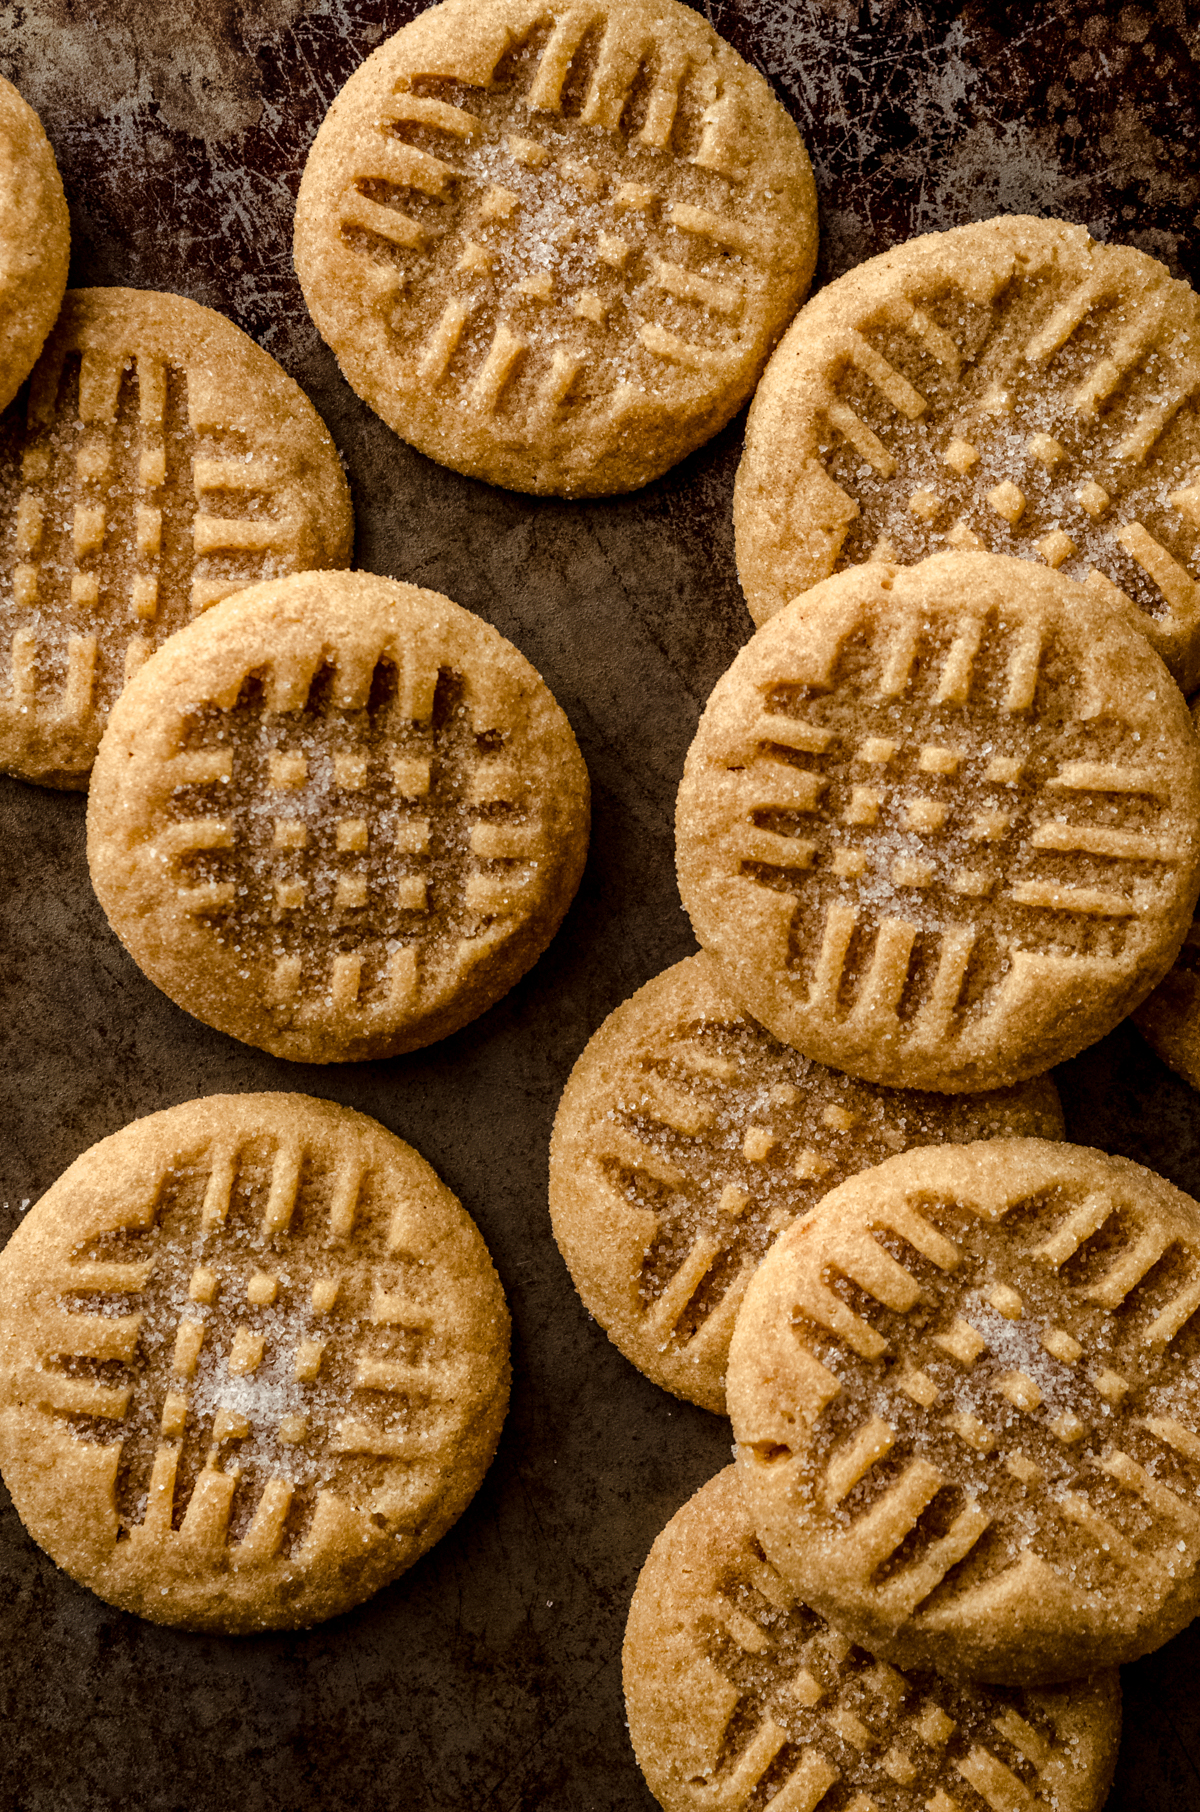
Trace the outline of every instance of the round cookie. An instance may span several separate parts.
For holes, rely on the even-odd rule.
[[[1043,1692],[948,1681],[927,1672],[901,1673],[841,1635],[797,1597],[762,1552],[746,1513],[734,1467],[728,1467],[692,1496],[660,1534],[641,1573],[631,1605],[623,1653],[626,1709],[635,1755],[664,1812],[742,1812],[775,1804],[795,1812],[944,1812],[985,1803],[998,1812],[1037,1805],[1063,1812],[1099,1812],[1112,1777],[1120,1733],[1120,1682],[1114,1670]]]
[[[699,941],[722,963],[735,994],[779,1037],[822,1062],[886,1085],[960,1091],[998,1087],[1045,1070],[1100,1037],[1144,997],[1168,969],[1187,928],[1200,879],[1200,750],[1182,698],[1143,635],[1082,587],[1033,563],[984,554],[937,555],[911,569],[872,563],[828,578],[760,629],[713,691],[687,759],[676,815],[680,889]]]
[[[475,1224],[418,1153],[373,1121],[344,1107],[298,1095],[253,1094],[196,1100],[137,1121],[84,1153],[27,1215],[0,1257],[0,1468],[26,1529],[62,1568],[109,1602],[160,1623],[231,1633],[306,1625],[352,1606],[403,1572],[447,1530],[478,1488],[498,1439],[508,1397],[508,1317],[501,1288]]]
[[[763,376],[752,407],[735,496],[737,562],[751,612],[760,624],[798,593],[844,565],[877,558],[909,563],[946,548],[980,546],[1058,567],[1135,616],[1186,692],[1200,682],[1200,589],[1193,576],[1200,549],[1200,412],[1194,395],[1200,375],[1200,298],[1149,255],[1129,247],[1095,243],[1081,225],[1012,215],[920,237],[862,264],[826,288],[798,315]]]
[[[0,76],[0,410],[6,407],[32,368],[59,311],[67,281],[70,244],[69,214],[54,154],[37,115],[12,84]]]
[[[762,78],[679,0],[613,0],[581,7],[558,0],[443,0],[383,43],[342,89],[315,139],[298,193],[295,264],[310,312],[353,388],[402,436],[441,464],[516,490],[580,497],[632,490],[657,476],[715,433],[744,402],[810,280],[816,255],[816,197],[810,166],[797,130]]]
[[[967,1097],[884,1089],[825,1068],[781,1044],[733,1001],[716,962],[703,953],[666,970],[610,1015],[577,1061],[557,1112],[550,1153],[550,1211],[556,1238],[583,1301],[624,1355],[656,1383],[719,1414],[725,1411],[725,1370],[732,1323],[753,1270],[776,1237],[848,1176],[914,1145],[1005,1136],[1062,1137],[1064,1126],[1056,1089],[1048,1077],[1005,1091]]]
[[[1133,1016],[1138,1029],[1158,1055],[1193,1087],[1200,1089],[1200,976],[1197,972],[1197,954],[1200,949],[1200,919],[1194,918],[1174,965],[1169,973]],[[1200,700],[1192,703],[1192,723],[1200,732]]]
[[[106,718],[125,681],[167,636],[207,607],[252,583],[306,569],[344,565],[350,558],[353,524],[346,479],[330,436],[303,392],[273,359],[222,315],[179,296],[116,288],[69,291],[57,324],[35,368],[29,389],[0,424],[0,768],[46,784],[84,789]]]
[[[901,1666],[931,1666],[948,1675],[1026,1684],[1067,1678],[1135,1658],[1168,1640],[1200,1610],[1200,1206],[1147,1169],[1093,1150],[1036,1140],[1003,1140],[909,1151],[849,1180],[776,1244],[751,1281],[731,1343],[728,1392],[746,1507],[766,1552],[804,1598],[850,1636]]]
[[[321,1062],[381,1057],[427,1045],[476,1017],[511,987],[542,953],[572,899],[585,861],[588,831],[588,775],[565,716],[534,669],[493,627],[438,594],[364,573],[304,574],[252,588],[172,638],[124,690],[100,747],[89,801],[88,852],[93,881],[112,926],[140,966],[171,998],[208,1024],[283,1057]]]

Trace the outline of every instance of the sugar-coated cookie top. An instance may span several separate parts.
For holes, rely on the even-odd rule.
[[[158,1621],[233,1631],[306,1624],[356,1602],[407,1567],[451,1522],[475,1490],[494,1448],[507,1396],[507,1312],[483,1242],[460,1205],[413,1149],[354,1111],[296,1095],[247,1095],[194,1101],[139,1121],[84,1153],[32,1210],[0,1257],[0,1463],[22,1521],[56,1561],[107,1599]]]
[[[917,238],[863,263],[820,292],[796,317],[756,391],[735,497],[738,569],[753,614],[759,623],[837,567],[878,557],[908,563],[947,548],[979,547],[1048,564],[1142,615],[1144,629],[1186,692],[1200,682],[1200,590],[1193,577],[1200,546],[1200,419],[1194,399],[1200,372],[1200,297],[1142,250],[1094,242],[1081,225],[1012,215]]]
[[[443,0],[379,47],[339,94],[311,149],[297,205],[296,265],[308,304],[351,384],[397,431],[440,462],[519,490],[584,495],[630,490],[656,476],[721,427],[745,398],[811,277],[816,247],[815,187],[799,134],[764,82],[693,10],[672,0],[605,0],[584,6],[536,0]]]
[[[578,884],[587,846],[589,781],[569,724],[534,668],[492,626],[438,594],[366,574],[317,573],[254,587],[172,639],[139,673],[119,701],[98,757],[89,806],[89,861],[96,888],[116,931],[151,978],[204,1021],[283,1056],[324,1062],[379,1056],[428,1043],[476,1016],[526,971],[554,932]]]
[[[1200,750],[1182,697],[1139,630],[1081,586],[1029,562],[983,554],[937,555],[910,569],[871,563],[825,579],[760,629],[713,691],[687,759],[676,816],[680,888],[699,940],[724,964],[734,992],[780,1037],[823,1062],[893,1086],[977,1091],[1039,1073],[1104,1034],[1162,978],[1184,937],[1200,880]]]
[[[931,1665],[947,1673],[1015,1682],[1065,1679],[1148,1652],[1184,1626],[1200,1604],[1200,1206],[1150,1171],[1094,1150],[1039,1140],[1001,1140],[909,1151],[847,1181],[773,1248],[750,1284],[731,1343],[728,1393],[747,1508],[767,1552],[803,1596],[849,1633],[900,1665]]]
[[[698,1491],[675,1515],[654,1544],[634,1592],[623,1650],[626,1708],[636,1757],[665,1812],[747,1812],[764,1804],[763,1789],[795,1812],[959,1812],[979,1799],[998,1812],[1039,1805],[1065,1812],[1098,1812],[1111,1779],[1120,1731],[1120,1687],[1115,1670],[1042,1692],[958,1682],[924,1671],[899,1671],[842,1635],[801,1600],[764,1554],[748,1516],[735,1467],[728,1467]]]
[[[254,583],[301,570],[343,565],[350,557],[353,527],[347,484],[333,442],[305,394],[278,364],[226,318],[181,296],[107,287],[71,291],[33,373],[26,404],[16,403],[0,424],[0,641],[11,663],[11,683],[0,696],[0,768],[52,784],[84,788],[109,710],[126,680],[170,634],[217,602]]]

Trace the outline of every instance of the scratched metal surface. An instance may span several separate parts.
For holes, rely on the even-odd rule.
[[[728,1425],[665,1396],[626,1365],[581,1310],[550,1237],[545,1201],[546,1146],[558,1092],[586,1036],[633,988],[694,947],[673,886],[671,816],[681,762],[706,695],[750,630],[733,569],[729,508],[741,423],[638,497],[572,507],[505,494],[438,469],[396,440],[345,386],[308,320],[290,266],[291,205],[308,143],[338,87],[379,39],[421,8],[412,0],[108,0],[99,17],[80,0],[0,5],[0,66],[43,115],[73,211],[73,282],[172,288],[226,312],[283,362],[320,408],[348,464],[358,517],[357,565],[440,588],[497,624],[538,666],[571,716],[593,776],[597,820],[586,880],[561,934],[533,973],[480,1023],[427,1052],[387,1063],[327,1070],[282,1064],[212,1033],[174,1008],[137,972],[109,932],[86,880],[82,800],[0,780],[0,1024],[4,1029],[0,1238],[78,1152],[139,1114],[210,1091],[276,1087],[326,1094],[372,1113],[418,1147],[461,1196],[487,1237],[515,1313],[514,1404],[493,1471],[461,1523],[404,1579],[353,1614],[304,1634],[237,1641],[175,1635],[113,1612],[52,1568],[1,1502],[0,1803],[27,1812],[319,1807],[644,1812],[653,1805],[626,1743],[617,1659],[629,1594],[649,1544],[673,1510],[728,1458]],[[807,136],[819,178],[824,280],[910,234],[1008,210],[1062,213],[1107,238],[1141,245],[1195,281],[1200,187],[1200,18],[1177,0],[1156,7],[841,4],[838,0],[709,0],[712,21],[773,80]],[[1198,1102],[1124,1026],[1061,1074],[1072,1136],[1133,1156],[1200,1192]],[[1126,1733],[1111,1807],[1148,1812],[1200,1807],[1199,1633],[1191,1632],[1126,1672]]]

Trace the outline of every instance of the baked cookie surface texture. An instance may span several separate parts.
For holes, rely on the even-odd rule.
[[[92,881],[114,929],[141,967],[171,998],[209,1025],[281,1056],[310,1061],[357,1060],[411,1050],[448,1034],[492,1005],[532,965],[557,928],[579,882],[588,836],[588,777],[569,724],[537,672],[496,629],[438,594],[367,574],[317,572],[253,588],[174,637],[135,677],[114,711],[98,757],[89,801],[88,844]]]
[[[497,1443],[508,1397],[508,1315],[483,1239],[459,1203],[412,1148],[360,1113],[301,1095],[254,1094],[196,1100],[136,1122],[83,1154],[29,1213],[0,1256],[0,1466],[23,1524],[57,1563],[107,1601],[157,1622],[230,1633],[306,1625],[351,1607],[407,1569],[458,1517],[478,1487]]]
[[[1034,1139],[912,1150],[848,1181],[775,1245],[751,1281],[731,1343],[728,1391],[745,1505],[766,1552],[804,1598],[850,1636],[901,1666],[931,1666],[948,1675],[1028,1684],[1067,1678],[1138,1657],[1175,1635],[1200,1609],[1200,1205],[1142,1166],[1092,1150]]]
[[[979,1091],[1039,1073],[1097,1039],[1142,1000],[1169,967],[1188,927],[1200,877],[1200,770],[1197,743],[1183,699],[1142,634],[1083,588],[1030,562],[980,554],[936,555],[912,569],[870,564],[833,576],[763,625],[713,691],[687,759],[676,815],[680,890],[700,943],[722,963],[733,991],[777,1036],[824,1063],[890,1086]]]
[[[1195,396],[1200,368],[1200,297],[1143,251],[1093,242],[1082,226],[1013,215],[920,237],[864,263],[821,291],[800,313],[774,356],[755,397],[735,497],[738,572],[758,623],[838,567],[878,557],[908,563],[949,547],[982,547],[1058,568],[1136,616],[1186,692],[1200,682],[1200,589],[1195,580],[1200,543],[1200,419]]]
[[[32,368],[59,311],[67,281],[70,244],[69,214],[54,154],[36,113],[8,81],[0,77],[0,408],[6,407]]]
[[[1120,1686],[1114,1669],[1059,1689],[1031,1690],[951,1682],[926,1671],[900,1672],[840,1634],[798,1598],[763,1553],[746,1512],[733,1466],[707,1483],[682,1507],[656,1540],[633,1595],[624,1647],[624,1682],[629,1728],[638,1762],[665,1812],[742,1812],[773,1804],[788,1812],[947,1812],[981,1804],[1000,1811],[1052,1806],[1058,1812],[1099,1812],[1112,1777],[1120,1731]]]
[[[809,162],[796,129],[765,83],[695,12],[673,0],[614,0],[582,6],[549,0],[443,0],[379,47],[341,91],[314,141],[299,192],[295,240],[296,267],[311,314],[353,388],[402,436],[440,463],[516,490],[585,496],[627,491],[649,482],[717,431],[750,394],[769,352],[807,288],[816,256],[816,197]]]
[[[551,1143],[550,1208],[554,1232],[582,1300],[624,1354],[650,1378],[685,1398],[723,1414],[726,1358],[734,1319],[752,1271],[777,1236],[847,1177],[913,1145],[1004,1136],[1061,1137],[1064,1127],[1056,1089],[1048,1077],[1007,1090],[967,1097],[886,1089],[831,1071],[781,1044],[737,1005],[712,959],[703,953],[671,967],[612,1013],[580,1056],[563,1095]]]
[[[25,392],[0,422],[0,635],[5,677],[0,682],[0,767],[34,781],[83,789],[108,713],[126,680],[168,635],[216,602],[253,583],[301,570],[344,565],[350,559],[353,523],[346,479],[330,436],[302,390],[275,361],[226,318],[180,296],[118,288],[71,291]]]

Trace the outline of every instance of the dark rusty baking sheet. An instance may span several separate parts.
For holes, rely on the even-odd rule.
[[[693,945],[672,878],[672,809],[682,760],[707,693],[751,630],[734,575],[729,509],[742,422],[653,487],[629,499],[571,506],[510,495],[440,470],[399,442],[348,390],[309,322],[290,265],[291,206],[307,146],[331,98],[365,54],[421,7],[410,0],[92,0],[35,0],[0,8],[0,66],[40,111],[61,165],[73,216],[72,282],[171,288],[226,312],[281,360],[321,410],[348,464],[358,519],[357,565],[441,589],[495,623],[538,666],[571,717],[594,779],[595,829],[585,883],[558,939],[527,979],[481,1021],[431,1050],[392,1062],[322,1069],[281,1063],[211,1032],[175,1008],[139,974],[109,931],[86,879],[82,800],[0,780],[2,1237],[77,1153],[138,1115],[208,1092],[271,1087],[319,1093],[362,1108],[414,1143],[466,1203],[490,1245],[514,1311],[514,1402],[494,1468],[462,1521],[409,1575],[353,1614],[299,1635],[229,1640],[173,1634],[112,1611],[57,1571],[27,1539],[5,1497],[0,1512],[0,1806],[33,1812],[361,1809],[582,1812],[653,1808],[627,1745],[618,1658],[628,1599],[646,1550],[671,1513],[729,1457],[728,1424],[666,1396],[628,1367],[581,1309],[549,1233],[545,1176],[549,1126],[571,1062],[607,1011]],[[839,0],[713,0],[701,11],[774,81],[812,149],[822,206],[822,281],[911,234],[1009,210],[1061,214],[1200,277],[1200,14],[1195,6],[844,4]],[[1061,1073],[1071,1136],[1135,1157],[1200,1192],[1200,1101],[1124,1026]],[[1200,1809],[1199,1629],[1126,1671],[1126,1733],[1111,1807],[1148,1812]]]

